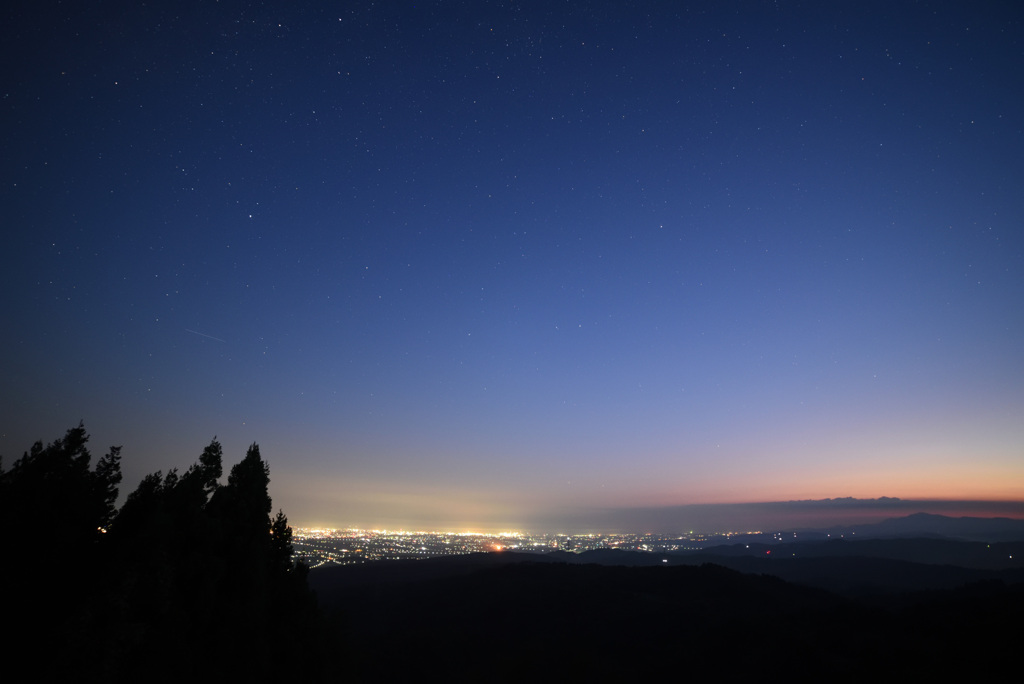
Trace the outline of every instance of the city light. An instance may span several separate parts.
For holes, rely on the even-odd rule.
[[[556,551],[578,554],[601,549],[660,553],[699,550],[712,543],[722,543],[737,535],[758,535],[760,531],[703,533],[689,531],[673,535],[647,533],[625,534],[565,534],[531,533],[519,531],[489,533],[466,531],[417,531],[380,529],[364,530],[358,529],[296,528],[292,540],[295,559],[313,567],[356,564],[374,561],[399,560],[419,560],[434,557],[496,552],[546,553]]]

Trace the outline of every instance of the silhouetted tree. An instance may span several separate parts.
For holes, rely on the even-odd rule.
[[[19,539],[19,548],[0,564],[0,575],[5,591],[18,599],[6,603],[5,622],[15,627],[6,644],[10,652],[19,654],[28,662],[38,662],[43,672],[50,663],[45,659],[32,661],[33,655],[41,657],[41,650],[56,642],[69,652],[76,649],[83,633],[82,624],[91,624],[97,587],[104,578],[106,569],[105,532],[112,518],[120,480],[120,447],[114,447],[91,468],[91,455],[86,445],[90,438],[81,422],[62,437],[45,446],[39,441],[6,471],[0,471],[0,517],[10,525],[30,526],[32,531]]]
[[[133,625],[129,633],[121,633],[124,650],[130,655],[119,665],[122,671],[141,676],[146,665],[168,649],[180,651],[184,654],[166,665],[167,677],[189,678],[209,657],[190,648],[202,632],[211,612],[216,610],[223,565],[217,558],[218,539],[213,535],[207,510],[210,493],[216,490],[221,472],[221,445],[214,439],[195,463],[181,475],[174,469],[147,475],[127,498],[111,527],[110,537],[116,553],[118,583],[112,590],[112,605],[121,607],[121,613],[112,617],[114,633],[118,625]]]
[[[111,521],[122,475],[120,471],[120,447],[114,447],[98,462],[95,470],[90,470],[91,455],[86,445],[90,438],[81,422],[78,427],[69,429],[63,438],[56,440],[45,447],[39,440],[7,471],[0,471],[0,506],[5,520],[29,521],[38,528],[47,530],[48,544],[58,544],[67,553],[81,553],[99,538]]]
[[[262,680],[274,672],[284,675],[288,665],[287,652],[278,648],[283,642],[298,648],[298,638],[309,639],[318,627],[318,611],[306,584],[305,568],[296,568],[291,561],[291,530],[282,511],[270,518],[269,467],[261,458],[258,445],[252,444],[241,461],[231,468],[226,484],[217,484],[222,471],[222,447],[214,439],[196,463],[179,476],[176,471],[148,475],[126,501],[111,529],[123,566],[121,592],[128,609],[123,622],[135,625],[138,637],[127,646],[133,657],[124,672],[144,677],[146,665],[171,648],[182,655],[164,668],[169,679],[194,678],[199,673],[231,679],[244,678]]]
[[[271,525],[271,544],[268,558],[273,574],[284,574],[293,570],[292,555],[293,551],[292,542],[292,530],[283,511],[279,510]]]
[[[146,475],[116,514],[114,505],[120,480],[120,447],[113,447],[91,471],[86,432],[81,424],[50,445],[36,444],[8,470],[0,469],[0,511],[7,520],[30,520],[51,535],[29,537],[46,543],[29,549],[29,563],[3,563],[5,587],[36,598],[39,611],[20,616],[23,638],[12,643],[28,652],[37,644],[51,657],[38,659],[40,679],[63,677],[109,681],[174,681],[208,679],[264,681],[286,677],[292,652],[318,640],[319,612],[306,583],[307,568],[291,563],[292,531],[282,510],[270,519],[269,470],[254,443],[222,484],[222,446],[214,439],[182,475],[176,469]]]
[[[269,466],[261,459],[258,445],[254,443],[250,446],[244,459],[233,467],[229,475],[227,485],[216,490],[211,500],[211,506],[214,514],[222,517],[239,543],[264,546],[270,526],[271,499],[268,492],[269,482]]]

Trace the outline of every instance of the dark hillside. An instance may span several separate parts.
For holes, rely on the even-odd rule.
[[[884,609],[762,575],[744,574],[715,565],[638,567],[563,564],[501,554],[502,561],[469,558],[464,566],[447,558],[441,571],[428,560],[408,565],[404,581],[366,582],[368,566],[350,574],[347,567],[310,573],[324,608],[342,612],[348,625],[343,658],[358,679],[409,678],[442,668],[448,679],[469,680],[487,671],[489,679],[581,677],[633,679],[648,675],[757,676],[766,672],[841,681],[876,679],[879,671],[910,676],[978,668],[960,647],[978,648],[1006,641],[1005,623],[1022,604],[1020,592],[996,584],[958,593],[938,592],[911,609]],[[955,617],[936,622],[935,615],[945,611]],[[425,572],[416,579],[413,564]]]

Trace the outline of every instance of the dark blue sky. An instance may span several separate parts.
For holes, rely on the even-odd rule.
[[[528,2],[178,3],[161,8],[125,3],[24,3],[5,12],[2,45],[2,299],[0,449],[8,463],[37,439],[50,440],[84,418],[98,450],[123,443],[127,491],[148,471],[188,466],[216,434],[234,463],[255,440],[271,466],[272,494],[295,524],[419,526],[558,526],[622,508],[837,497],[1024,500],[1024,13],[1007,3],[762,3]]]

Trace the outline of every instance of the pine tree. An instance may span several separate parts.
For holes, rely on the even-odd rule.
[[[69,429],[63,438],[56,440],[45,447],[39,440],[7,471],[0,472],[0,507],[6,519],[27,522],[47,531],[49,545],[58,545],[66,553],[77,554],[86,553],[110,523],[121,477],[120,466],[120,447],[113,447],[99,462],[95,470],[90,470],[91,455],[86,445],[90,438],[81,422],[76,428]]]
[[[293,569],[292,555],[293,551],[292,542],[292,530],[283,512],[280,508],[271,525],[271,545],[268,559],[272,574],[277,575],[285,574]]]
[[[290,653],[319,639],[319,614],[306,582],[306,567],[292,564],[292,531],[282,510],[270,519],[269,468],[254,443],[222,484],[222,448],[215,438],[183,475],[175,469],[147,475],[115,514],[114,505],[120,480],[120,447],[114,447],[91,469],[85,429],[81,424],[45,448],[40,441],[8,470],[0,469],[0,511],[10,520],[32,520],[52,533],[30,562],[3,564],[5,588],[33,597],[39,610],[30,615],[15,615],[25,639],[11,643],[28,654],[36,642],[58,658],[35,658],[41,677],[91,679],[108,681],[221,679],[259,681],[284,678],[290,670]]]
[[[11,525],[32,526],[36,531],[21,540],[17,556],[0,565],[0,580],[6,592],[21,599],[8,605],[8,622],[18,626],[7,642],[8,650],[32,662],[35,651],[52,643],[60,644],[66,653],[82,651],[81,643],[87,639],[94,621],[95,601],[107,570],[105,532],[112,518],[120,480],[120,447],[114,447],[91,469],[91,455],[87,447],[89,436],[82,423],[45,447],[40,440],[7,470],[0,472],[0,515]],[[35,660],[40,678],[52,661]]]

